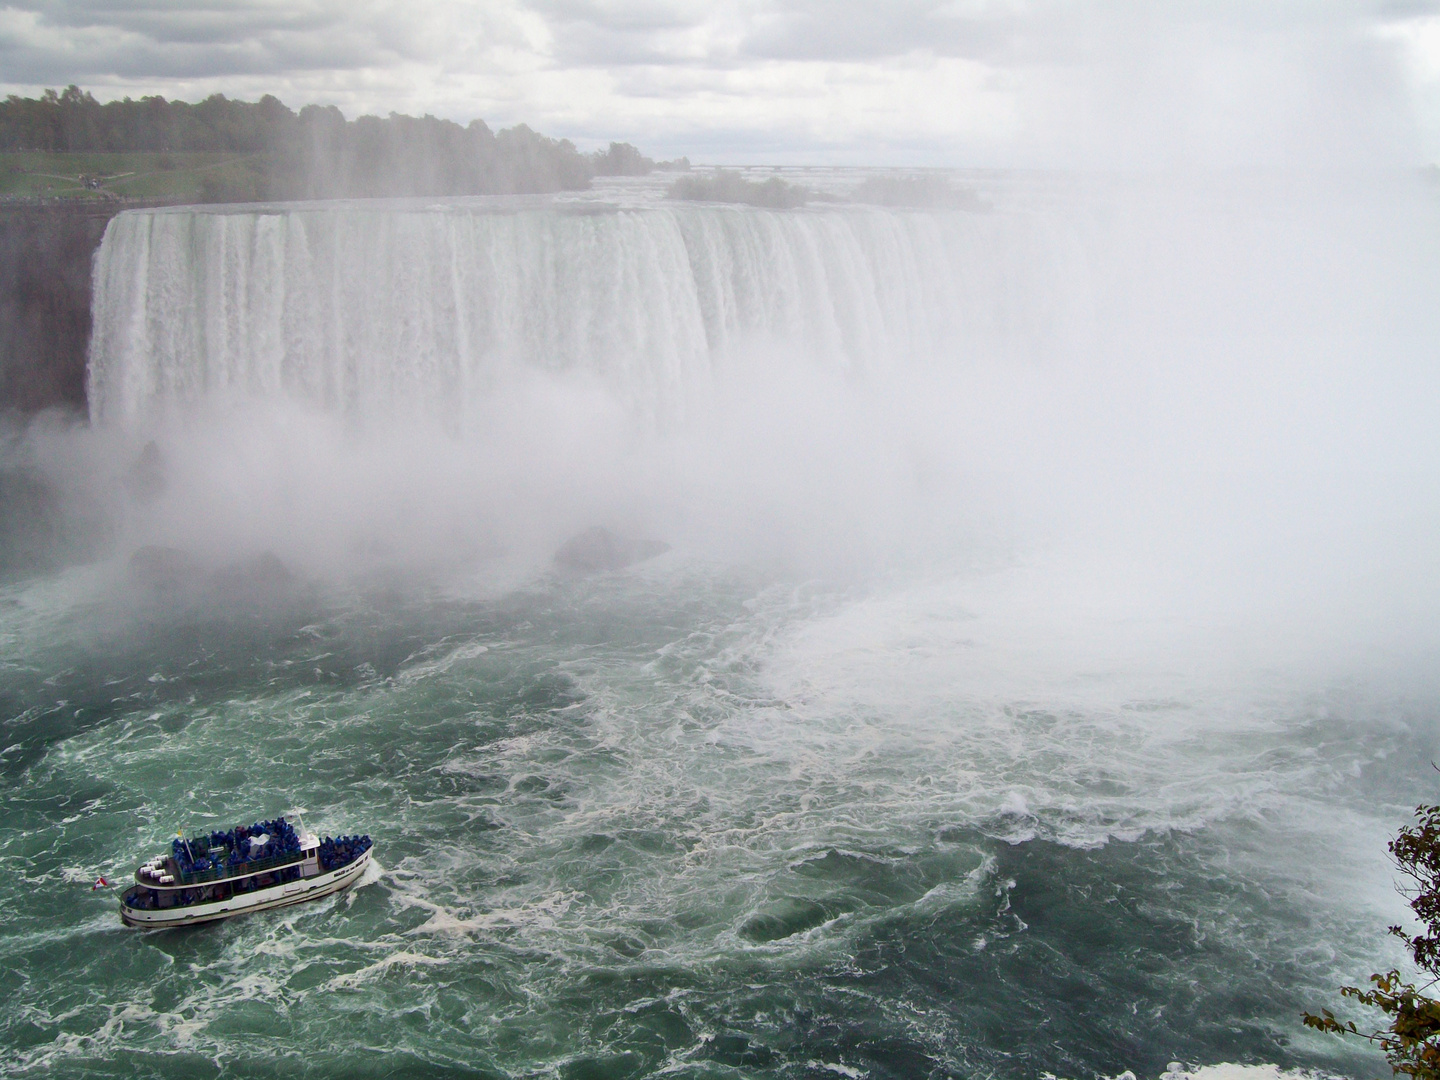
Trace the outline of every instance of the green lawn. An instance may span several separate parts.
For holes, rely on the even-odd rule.
[[[83,199],[105,199],[108,192],[117,196],[189,201],[240,201],[262,197],[264,174],[269,166],[268,155],[221,153],[84,153],[0,152],[0,196],[40,196]]]

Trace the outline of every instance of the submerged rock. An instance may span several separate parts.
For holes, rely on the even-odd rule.
[[[572,538],[560,547],[554,557],[555,564],[562,569],[578,573],[591,573],[620,569],[662,554],[670,549],[669,545],[660,541],[622,536],[601,527],[593,527]]]

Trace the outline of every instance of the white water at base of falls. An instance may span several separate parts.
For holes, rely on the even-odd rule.
[[[613,390],[629,409],[663,427],[710,394],[710,384],[742,350],[768,344],[832,370],[870,373],[917,361],[954,361],[1021,348],[1030,354],[1084,328],[1086,277],[1074,231],[1031,215],[897,212],[857,207],[788,213],[714,206],[671,206],[634,209],[515,208],[454,201],[427,205],[295,205],[260,208],[131,210],[112,220],[96,260],[89,384],[91,418],[128,424],[161,407],[217,395],[295,399],[329,411],[365,416],[410,406],[461,428],[502,367],[591,375]]]

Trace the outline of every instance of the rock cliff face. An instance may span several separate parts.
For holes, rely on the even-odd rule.
[[[0,208],[0,346],[0,411],[32,413],[52,406],[85,410],[86,355],[91,326],[90,298],[92,258],[108,222],[121,207],[89,204],[81,206],[20,206]]]

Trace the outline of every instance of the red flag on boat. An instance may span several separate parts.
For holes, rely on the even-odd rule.
[[[109,884],[103,876],[99,876],[92,887],[92,892],[100,889],[109,887]]]

